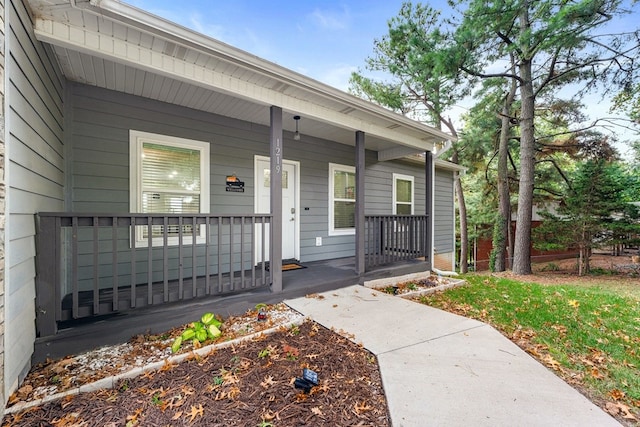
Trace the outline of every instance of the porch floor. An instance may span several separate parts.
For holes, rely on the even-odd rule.
[[[266,287],[247,292],[222,296],[205,297],[131,310],[100,318],[89,318],[83,321],[77,321],[73,325],[59,331],[56,335],[36,339],[32,363],[37,364],[48,358],[54,359],[71,354],[77,354],[97,347],[125,342],[134,336],[143,333],[158,333],[192,321],[205,312],[210,311],[225,317],[244,313],[259,303],[271,304],[317,292],[324,292],[358,283],[358,277],[354,271],[355,259],[351,257],[331,260],[301,263],[307,268],[282,272],[283,293],[273,293]],[[374,268],[365,274],[364,280],[371,280],[402,275],[426,270],[429,264],[421,260],[412,260]]]

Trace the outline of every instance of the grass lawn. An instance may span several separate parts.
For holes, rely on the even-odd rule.
[[[640,413],[640,286],[619,288],[608,286],[569,284],[545,284],[527,283],[507,278],[471,274],[464,277],[469,285],[418,298],[419,302],[486,322],[492,325],[579,390],[597,404],[626,424],[637,425]]]

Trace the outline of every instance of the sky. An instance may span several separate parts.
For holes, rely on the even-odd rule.
[[[366,58],[372,56],[374,40],[379,39],[388,32],[387,21],[399,13],[403,0],[233,0],[123,0],[127,3],[275,63],[347,92],[349,77],[353,71],[364,70]],[[597,94],[585,102],[592,117],[610,117],[608,101],[602,102]],[[640,17],[640,10],[622,23],[616,23],[616,30],[637,28]],[[462,102],[450,113],[459,128],[461,124],[459,117],[472,102]],[[445,0],[433,0],[426,2],[433,8],[446,11],[448,7]],[[630,139],[638,137],[630,132],[622,133],[617,131],[620,139]],[[619,151],[626,151],[626,146],[618,145]]]

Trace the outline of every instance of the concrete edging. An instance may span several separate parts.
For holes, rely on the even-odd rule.
[[[215,350],[224,348],[235,345],[244,341],[251,340],[262,335],[269,335],[274,333],[284,326],[298,326],[310,318],[301,314],[298,318],[292,320],[265,330],[240,337],[224,342],[211,344],[189,352],[176,355],[160,361],[153,362],[144,366],[136,367],[128,371],[108,377],[48,396],[21,404],[17,404],[5,409],[4,414],[10,414],[41,405],[61,398],[104,389],[111,389],[122,379],[134,378],[147,372],[160,370],[164,366],[168,364],[178,364],[195,356],[205,356]]]
[[[399,283],[415,280],[419,280],[427,278],[433,275],[431,271],[415,273],[400,276],[367,281],[364,284],[365,287],[381,291],[381,289]],[[408,299],[418,296],[430,294],[466,284],[466,281],[462,279],[455,279],[447,276],[448,283],[433,287],[405,293],[396,296]]]

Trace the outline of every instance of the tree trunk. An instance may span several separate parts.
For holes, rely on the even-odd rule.
[[[520,172],[517,217],[514,250],[513,273],[524,275],[531,274],[531,232],[535,163],[534,107],[535,103],[532,75],[532,62],[525,51],[518,67],[521,80],[520,85],[520,93],[522,102],[520,124],[521,130],[520,153]],[[522,35],[531,29],[528,14],[528,7],[526,3],[522,8],[522,13],[520,17],[520,24]]]
[[[511,109],[516,93],[517,87],[516,80],[512,78],[510,89],[504,101],[501,114],[501,126],[499,142],[498,169],[498,183],[497,183],[499,202],[497,224],[497,238],[494,238],[493,247],[495,263],[494,267],[494,271],[501,272],[505,271],[507,267],[506,262],[506,255],[507,245],[510,239],[510,210],[511,212],[508,170],[508,144],[510,136],[511,125],[510,120]],[[514,60],[512,55],[512,71],[514,68]]]

